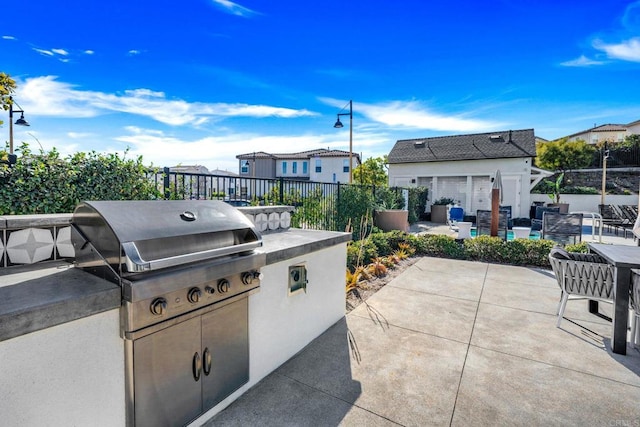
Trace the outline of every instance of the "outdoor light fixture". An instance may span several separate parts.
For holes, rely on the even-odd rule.
[[[348,104],[349,109],[349,113],[345,113],[339,112],[337,115],[337,120],[335,124],[334,123],[334,128],[343,128],[343,124],[340,120],[340,116],[348,115],[350,119],[349,130],[350,128],[349,145],[349,184],[353,183],[352,182],[352,171],[353,167],[352,162],[352,153],[353,149],[352,142],[353,142],[352,137],[352,127],[353,129],[352,122],[353,118],[352,117],[352,100],[350,100],[346,106],[339,111],[344,111]]]
[[[21,126],[30,126],[28,122],[24,119],[24,110],[14,101],[12,97],[9,97],[9,147],[8,164],[11,165],[15,164],[17,160],[17,156],[14,154],[13,133],[13,112],[21,113],[20,118],[15,121],[15,124]],[[18,108],[19,109],[14,109],[14,103]]]
[[[602,179],[601,200],[601,204],[603,207],[605,202],[606,186],[607,163],[607,161],[610,157],[610,153],[608,149],[607,142],[605,141],[604,149],[602,152],[602,167],[603,165],[602,174]]]

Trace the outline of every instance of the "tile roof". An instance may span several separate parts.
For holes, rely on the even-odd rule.
[[[309,159],[315,157],[349,157],[349,151],[339,150],[335,150],[322,148],[320,149],[309,150],[300,152],[272,154],[261,151],[260,152],[243,154],[235,156],[238,159],[268,158],[277,159]],[[351,155],[359,160],[359,154],[354,152]]]
[[[491,159],[504,158],[536,157],[536,142],[533,128],[524,130],[502,131],[477,134],[458,135],[404,140],[398,140],[388,155],[388,164],[400,163],[436,162],[443,161]]]
[[[622,124],[606,124],[598,126],[592,128],[581,131],[567,136],[567,138],[570,138],[581,135],[591,132],[597,132],[620,131],[626,131],[628,125]]]

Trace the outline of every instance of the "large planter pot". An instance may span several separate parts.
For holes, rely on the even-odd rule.
[[[445,205],[432,205],[431,208],[431,222],[440,223],[446,223],[447,221],[447,206]]]
[[[379,211],[375,211],[374,221],[374,225],[384,231],[399,230],[404,231],[408,231],[409,227],[408,218],[408,210],[381,210]]]
[[[548,203],[547,206],[550,207],[558,207],[559,209],[559,213],[569,213],[569,204],[567,203]]]

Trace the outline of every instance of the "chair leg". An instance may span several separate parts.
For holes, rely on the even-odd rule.
[[[560,310],[562,303],[564,295],[564,291],[561,290],[561,294],[560,299],[556,310],[556,314],[557,316],[560,312]]]
[[[640,348],[640,313],[634,313],[633,320],[631,324],[631,343],[632,341],[634,347],[639,348]]]
[[[638,325],[638,320],[639,318],[635,316],[636,312],[631,309],[629,311],[629,318],[631,321],[630,342],[634,345],[638,344],[637,343],[636,336],[636,332]]]
[[[560,308],[558,313],[557,328],[560,328],[560,326],[566,306],[568,300],[569,294],[565,292],[564,292],[561,299]]]

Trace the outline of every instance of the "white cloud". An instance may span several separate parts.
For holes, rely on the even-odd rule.
[[[67,136],[72,139],[84,139],[93,136],[93,134],[86,132],[67,132]]]
[[[10,40],[17,40],[14,36],[6,35],[5,35],[1,37],[3,38],[1,39]]]
[[[132,56],[137,55],[139,55],[141,52],[138,50],[130,50],[129,49],[128,54]]]
[[[593,47],[598,50],[604,51],[608,56],[610,58],[634,62],[640,62],[640,37],[635,37],[616,44],[608,44],[600,40],[595,40],[593,43]]]
[[[213,4],[227,13],[238,16],[246,17],[257,14],[259,13],[250,9],[228,0],[212,0]]]
[[[579,58],[572,60],[563,62],[559,65],[570,67],[586,67],[596,65],[601,65],[605,62],[591,59],[587,58],[585,55],[581,55]]]
[[[66,50],[62,49],[51,49],[52,52],[56,54],[65,56],[69,54],[68,53]]]
[[[356,103],[354,107],[354,114],[361,114],[375,122],[398,128],[408,128],[441,131],[466,132],[491,130],[501,125],[500,123],[475,119],[469,119],[460,114],[447,114],[435,112],[416,101],[391,101],[377,104]],[[340,109],[345,102],[322,97],[321,101]]]
[[[145,164],[152,163],[157,166],[172,166],[177,163],[186,164],[201,164],[206,166],[210,169],[224,169],[237,172],[238,165],[235,156],[256,151],[265,151],[275,153],[283,153],[295,151],[300,151],[333,146],[343,148],[344,141],[338,139],[335,134],[327,135],[307,135],[297,136],[275,135],[260,135],[248,133],[239,133],[189,140],[182,139],[153,130],[137,128],[127,128],[132,134],[119,136],[113,139],[129,144],[131,154],[137,156],[142,154]]]
[[[33,48],[33,50],[45,56],[54,56],[54,53],[51,51],[43,49],[35,48]]]
[[[90,55],[93,55],[95,52],[92,50],[86,50],[85,49],[84,54]]]
[[[167,100],[164,93],[143,88],[125,91],[124,95],[112,94],[95,91],[83,91],[68,83],[57,81],[55,76],[42,76],[28,79],[19,83],[21,104],[33,115],[40,115],[64,117],[93,117],[111,112],[123,112],[151,118],[159,122],[171,125],[199,125],[211,119],[220,119],[226,117],[272,117],[291,118],[317,115],[303,108],[301,110],[263,105],[216,103],[189,103],[180,99]]]

